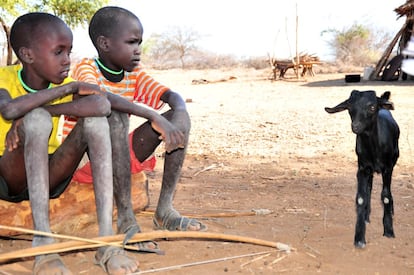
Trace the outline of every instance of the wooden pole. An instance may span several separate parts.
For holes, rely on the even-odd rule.
[[[296,76],[298,80],[299,78],[299,70],[300,62],[298,50],[298,20],[299,22],[298,15],[298,7],[296,2]]]
[[[380,59],[376,66],[376,67],[373,73],[371,74],[370,79],[373,80],[378,80],[380,79],[379,75],[382,70],[386,64],[390,55],[396,44],[398,40],[406,29],[406,24],[404,24],[402,28],[400,30],[395,36],[391,42],[388,46],[382,57]]]

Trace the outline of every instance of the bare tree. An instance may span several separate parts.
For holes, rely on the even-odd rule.
[[[190,57],[193,51],[197,50],[196,42],[201,38],[201,35],[197,32],[190,28],[183,28],[176,26],[171,28],[165,32],[161,34],[152,34],[151,36],[145,44],[144,49],[147,53],[154,60],[158,60],[162,62],[175,59],[179,59],[182,68],[186,68],[186,58]]]

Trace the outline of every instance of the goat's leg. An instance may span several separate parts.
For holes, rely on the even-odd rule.
[[[367,208],[365,220],[366,223],[370,223],[371,205],[371,196],[373,181],[373,174],[371,174],[368,178],[368,184],[366,185],[367,189],[367,198],[368,196],[367,204]]]
[[[393,227],[393,216],[394,212],[393,203],[393,199],[391,191],[391,187],[392,169],[386,169],[382,172],[383,186],[381,194],[381,199],[383,206],[384,210],[383,219],[384,233],[383,235],[387,237],[395,237]]]
[[[372,177],[372,172],[367,171],[370,169],[358,169],[357,176],[357,180],[358,182],[356,200],[356,209],[357,217],[356,224],[354,241],[354,245],[358,248],[364,248],[366,244],[365,236],[366,228],[366,220],[369,203],[368,188],[370,176]]]

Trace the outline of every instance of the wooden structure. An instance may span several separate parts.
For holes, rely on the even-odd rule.
[[[302,68],[301,77],[303,77],[307,74],[313,77],[315,74],[313,70],[313,66],[321,63],[318,57],[314,55],[304,54],[300,54],[299,57],[292,58],[292,60],[280,60],[273,58],[269,58],[269,62],[272,69],[272,80],[283,79],[286,73],[289,69],[293,69],[298,76],[298,71]],[[279,77],[278,75],[279,72]]]
[[[407,0],[406,3],[394,9],[398,16],[397,19],[402,18],[400,17],[406,16],[406,20],[402,27],[395,36],[386,49],[383,55],[380,59],[376,66],[374,71],[369,78],[372,80],[380,80],[382,71],[386,67],[389,62],[391,53],[392,53],[397,43],[398,43],[397,54],[401,54],[402,51],[406,46],[412,34],[414,25],[414,0]]]

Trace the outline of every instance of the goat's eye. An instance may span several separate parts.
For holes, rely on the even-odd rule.
[[[369,105],[369,111],[373,113],[374,112],[376,111],[376,106],[375,105],[371,105],[370,107]]]

